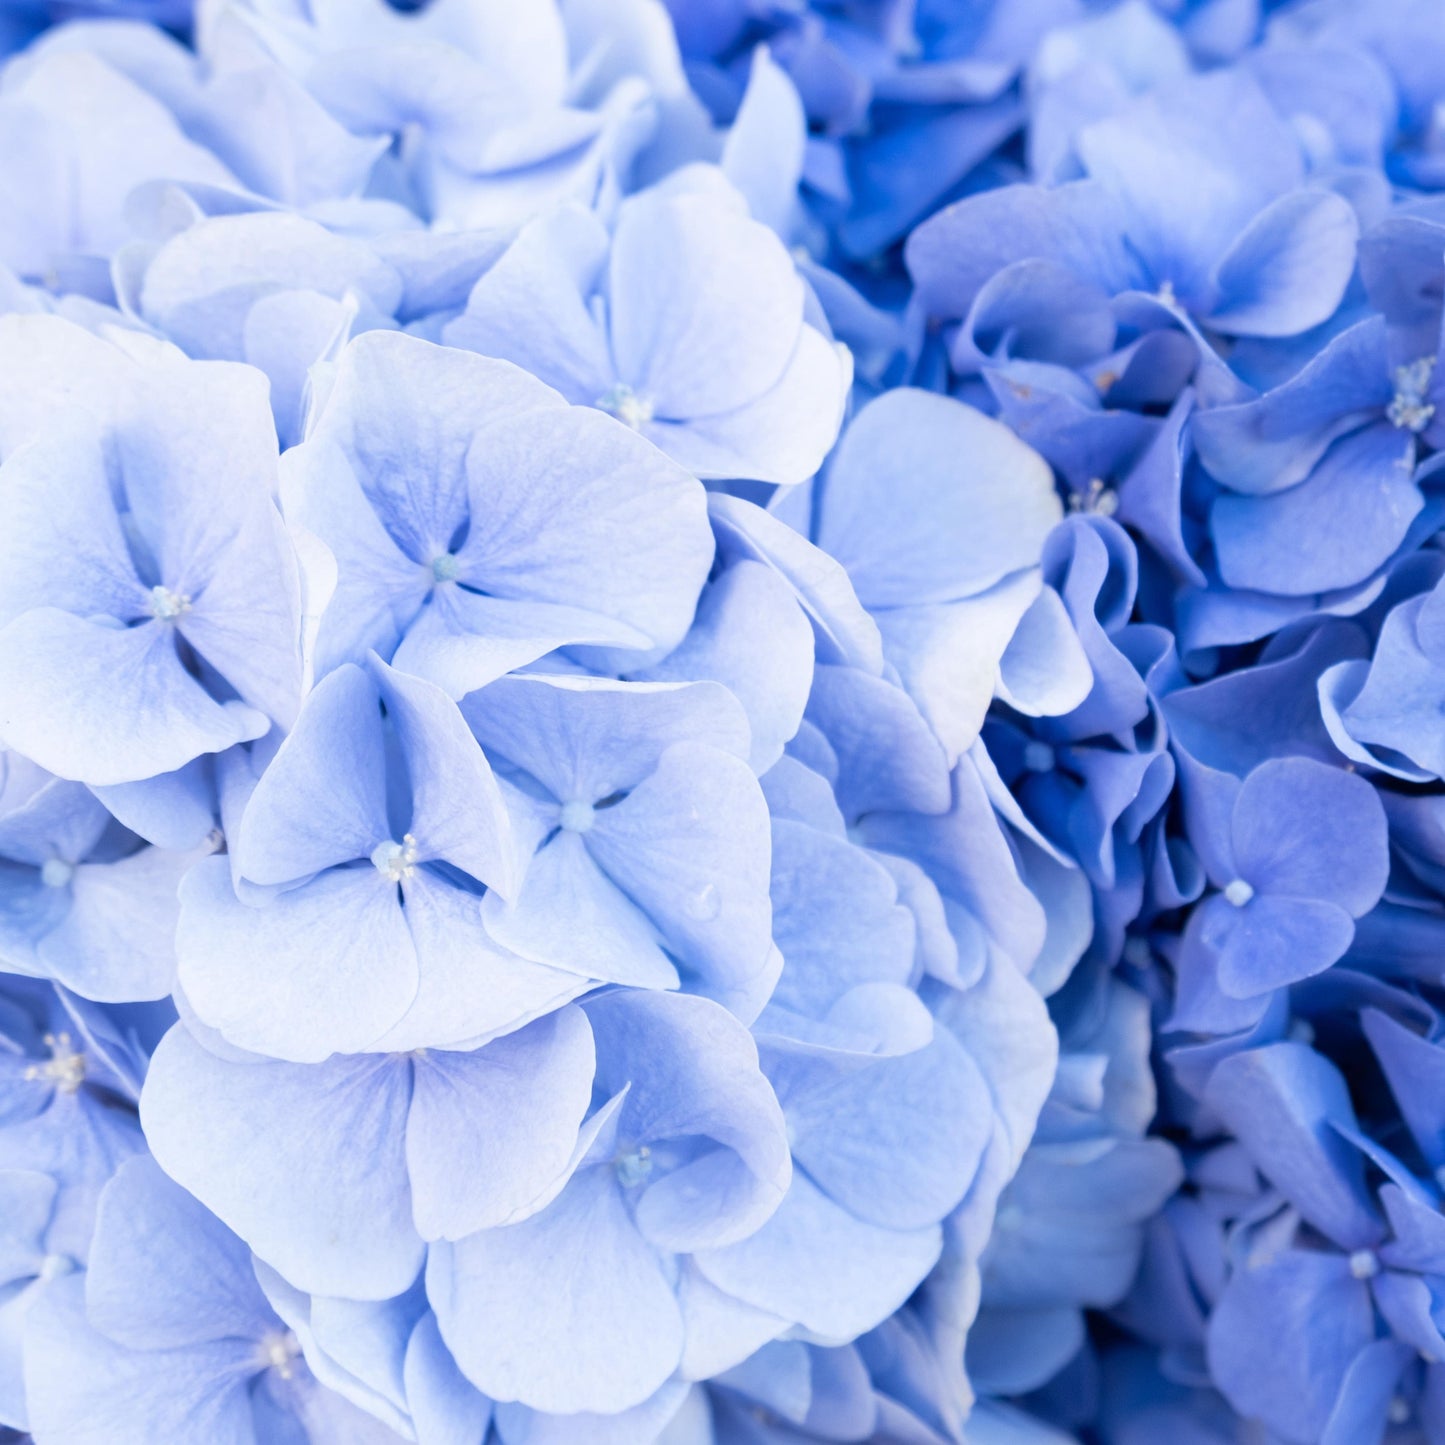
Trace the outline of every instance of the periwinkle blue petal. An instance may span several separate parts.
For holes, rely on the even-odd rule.
[[[1345,731],[1359,742],[1402,756],[1429,774],[1437,774],[1437,766],[1445,762],[1439,751],[1435,676],[1431,658],[1439,644],[1440,589],[1405,600],[1389,612],[1382,625],[1368,672],[1340,716]]]
[[[1331,192],[1301,189],[1284,194],[1258,214],[1235,240],[1215,268],[1214,283],[1219,293],[1208,317],[1212,326],[1224,334],[1272,337],[1296,335],[1325,319],[1342,297],[1354,264],[1359,228],[1356,215],[1345,199]]]
[[[724,571],[703,589],[694,621],[685,640],[660,662],[633,675],[637,680],[684,681],[710,679],[726,685],[747,710],[752,737],[748,761],[760,775],[775,762],[799,727],[813,687],[814,643],[808,618],[792,590],[777,573],[757,562],[742,561]]]
[[[1261,497],[1221,496],[1211,510],[1210,525],[1223,578],[1231,587],[1292,595],[1326,592],[1362,583],[1395,552],[1424,503],[1412,476],[1414,441],[1386,425],[1374,425],[1334,442],[1308,477],[1293,488]],[[1292,559],[1285,556],[1284,538],[1295,538],[1302,551]]]
[[[1334,1408],[1336,1392],[1354,1358],[1373,1340],[1371,1307],[1367,1286],[1351,1274],[1347,1261],[1335,1254],[1287,1250],[1272,1258],[1237,1270],[1211,1318],[1209,1356],[1212,1373],[1235,1408],[1284,1430],[1322,1432]],[[1282,1321],[1297,1322],[1288,1334],[1292,1348],[1279,1349]]]
[[[1301,1044],[1282,1043],[1226,1058],[1215,1071],[1207,1091],[1211,1106],[1230,1124],[1260,1168],[1314,1226],[1344,1248],[1367,1248],[1379,1240],[1381,1228],[1376,1209],[1365,1190],[1360,1158],[1331,1127],[1333,1120],[1354,1127],[1354,1116],[1341,1075],[1328,1061]]]
[[[1194,422],[1193,435],[1201,459],[1212,475],[1233,491],[1247,494],[1270,493],[1304,479],[1332,442],[1387,405],[1391,396],[1386,330],[1381,317],[1366,318],[1330,340],[1298,373],[1256,399],[1201,411]]]
[[[953,760],[972,742],[998,681],[1000,663],[1017,626],[1039,591],[1037,567],[1045,536],[1062,512],[1044,461],[998,423],[952,400],[913,389],[898,389],[871,403],[850,426],[833,459],[814,507],[813,540],[847,567],[849,577],[883,633],[884,651]],[[968,474],[957,471],[954,458],[963,451],[976,459]]]

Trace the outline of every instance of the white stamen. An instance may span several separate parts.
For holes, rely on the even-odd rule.
[[[1229,903],[1238,908],[1242,908],[1249,903],[1254,896],[1255,890],[1248,882],[1240,878],[1236,878],[1227,884],[1223,891],[1223,895]]]
[[[1348,1263],[1351,1275],[1357,1280],[1363,1281],[1374,1277],[1379,1271],[1379,1261],[1372,1250],[1362,1249],[1350,1254]]]
[[[650,1175],[653,1167],[650,1149],[645,1144],[627,1153],[618,1156],[613,1163],[619,1179],[624,1188],[633,1188],[643,1183]]]
[[[619,382],[595,402],[598,407],[610,413],[635,431],[653,419],[653,404],[650,399],[638,396],[629,385]]]
[[[264,1336],[259,1345],[259,1361],[262,1367],[276,1370],[283,1380],[290,1380],[294,1373],[294,1362],[301,1354],[299,1342],[294,1332],[287,1330],[274,1332]]]
[[[51,1053],[51,1058],[43,1063],[28,1065],[23,1076],[28,1080],[51,1082],[59,1093],[75,1094],[84,1082],[86,1067],[84,1055],[72,1048],[71,1036],[66,1032],[43,1035],[43,1041]]]
[[[40,1281],[49,1282],[72,1272],[76,1266],[71,1258],[62,1254],[47,1254],[42,1261],[37,1277]]]
[[[414,875],[417,856],[417,840],[408,832],[399,843],[394,840],[386,840],[378,844],[371,853],[370,860],[376,868],[393,882],[400,882]]]
[[[75,872],[74,866],[65,860],[58,858],[46,859],[40,870],[41,881],[46,886],[52,888],[62,888],[69,884]]]
[[[1410,1408],[1408,1402],[1400,1396],[1396,1395],[1390,1399],[1387,1409],[1387,1417],[1391,1424],[1404,1424],[1410,1419]]]
[[[151,587],[151,612],[156,619],[162,621],[173,621],[191,609],[191,599],[187,596],[161,585]]]
[[[1116,514],[1119,505],[1117,493],[1100,478],[1090,479],[1086,491],[1072,491],[1069,497],[1069,508],[1071,512],[1100,515],[1107,517]]]
[[[1396,368],[1394,373],[1395,393],[1386,410],[1386,416],[1394,426],[1419,434],[1430,424],[1436,409],[1434,404],[1424,401],[1435,364],[1435,357],[1422,357],[1412,363]]]
[[[1177,305],[1177,298],[1172,280],[1165,279],[1160,285],[1155,293],[1156,299],[1165,304],[1172,307]]]
[[[459,559],[451,553],[442,553],[432,559],[430,566],[432,577],[436,584],[445,584],[455,581],[459,573],[460,566]]]
[[[563,804],[560,811],[559,822],[563,829],[580,834],[585,833],[593,827],[595,820],[595,807],[584,799],[573,799]]]

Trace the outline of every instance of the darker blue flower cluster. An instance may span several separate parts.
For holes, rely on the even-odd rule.
[[[1424,0],[210,0],[88,4],[0,7],[0,1419],[0,1439],[55,1445],[1431,1445],[1445,1441],[1445,256],[1445,14]]]

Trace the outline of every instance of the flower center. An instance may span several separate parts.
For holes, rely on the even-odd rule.
[[[1242,908],[1253,898],[1255,890],[1248,882],[1242,879],[1236,878],[1229,883],[1223,890],[1224,897],[1235,907]]]
[[[650,399],[638,396],[626,383],[618,383],[596,401],[596,405],[614,416],[635,431],[653,419],[653,404]]]
[[[624,1188],[633,1188],[643,1183],[651,1173],[653,1165],[650,1149],[645,1144],[627,1153],[618,1156],[613,1163],[618,1177]]]
[[[370,860],[376,868],[392,882],[399,882],[414,876],[417,857],[417,842],[413,835],[405,833],[401,842],[388,839],[378,844],[371,853]]]
[[[1426,402],[1425,397],[1435,365],[1435,357],[1422,357],[1412,363],[1396,368],[1394,373],[1395,395],[1386,409],[1386,416],[1394,426],[1418,434],[1428,426],[1436,410],[1433,404]]]
[[[1047,773],[1053,771],[1056,763],[1055,749],[1045,741],[1035,739],[1026,742],[1023,753],[1023,763],[1026,770],[1037,773]]]
[[[151,611],[154,618],[161,621],[174,621],[191,609],[191,601],[189,597],[160,584],[151,588]]]
[[[45,1282],[50,1282],[72,1272],[76,1267],[74,1261],[65,1255],[52,1253],[45,1256],[37,1274],[38,1279]]]
[[[563,804],[560,811],[559,823],[563,829],[580,834],[588,832],[593,826],[595,821],[595,809],[593,804],[583,799],[573,799]]]
[[[62,1094],[73,1094],[78,1091],[84,1081],[86,1070],[85,1056],[73,1049],[71,1037],[67,1032],[44,1035],[43,1041],[52,1054],[49,1060],[26,1067],[24,1076],[27,1080],[50,1082]]]
[[[40,870],[41,881],[46,886],[52,888],[62,888],[69,884],[75,872],[74,866],[65,860],[58,858],[52,858],[45,861]]]
[[[460,565],[459,560],[453,553],[442,553],[433,558],[430,564],[430,568],[433,580],[438,584],[445,584],[455,581],[459,574]]]
[[[1100,515],[1106,517],[1114,515],[1118,508],[1118,494],[1100,478],[1092,478],[1084,491],[1075,490],[1070,493],[1068,505],[1071,512]]]
[[[294,1361],[301,1355],[300,1346],[295,1334],[289,1330],[282,1331],[278,1330],[263,1337],[259,1345],[259,1359],[263,1368],[275,1369],[282,1379],[290,1380],[294,1373]]]
[[[1351,1275],[1358,1280],[1367,1280],[1375,1276],[1379,1271],[1379,1261],[1372,1250],[1363,1249],[1350,1254],[1348,1263]]]

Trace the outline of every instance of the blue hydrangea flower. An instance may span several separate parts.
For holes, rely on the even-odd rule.
[[[1416,1445],[1443,1435],[1445,856],[1440,644],[1445,65],[1426,0],[1018,0],[539,0],[215,0],[184,42],[134,19],[58,24],[2,64],[0,103],[0,964],[0,1437],[204,1445],[796,1445],[800,1442]]]
[[[1370,785],[1359,777],[1303,757],[1262,762],[1241,783],[1228,818],[1197,834],[1203,864],[1219,891],[1201,903],[1191,916],[1178,960],[1179,992],[1173,1022],[1178,1027],[1220,1032],[1256,1021],[1272,991],[1326,969],[1344,955],[1354,935],[1354,922],[1378,902],[1386,884],[1389,864],[1385,812]]]
[[[1364,581],[1395,552],[1424,503],[1413,475],[1418,438],[1434,411],[1423,396],[1430,365],[1390,367],[1382,319],[1369,317],[1337,335],[1295,375],[1257,398],[1198,412],[1191,427],[1194,444],[1206,469],[1226,488],[1211,506],[1209,524],[1221,578],[1230,586],[1268,593],[1311,594],[1344,588]]]
[[[560,647],[588,644],[642,651],[672,648],[686,631],[713,552],[701,487],[629,428],[591,408],[570,408],[559,394],[514,366],[387,332],[370,332],[352,342],[338,362],[304,444],[288,454],[282,494],[288,520],[323,541],[335,559],[335,590],[322,617],[316,645],[319,673],[374,649],[400,667],[431,678],[457,697]]]
[[[987,1142],[990,1117],[985,1079],[950,1029],[934,1021],[908,985],[916,976],[918,951],[929,949],[917,914],[904,904],[889,869],[835,831],[779,820],[774,827],[775,934],[786,960],[778,988],[754,1026],[766,1070],[788,1121],[795,1164],[794,1182],[778,1214],[752,1238],[699,1257],[699,1268],[712,1283],[752,1305],[828,1339],[850,1338],[870,1328],[903,1302],[937,1259],[944,1241],[940,1223],[962,1199]],[[846,880],[859,908],[851,920],[830,914],[825,879]],[[851,1261],[846,1281],[838,1272],[843,1259]]]
[[[791,485],[812,476],[836,436],[852,375],[847,354],[805,317],[806,288],[782,242],[747,214],[742,199],[716,171],[697,167],[623,202],[612,235],[593,213],[571,206],[537,219],[474,287],[463,315],[442,329],[446,343],[515,361],[577,403],[600,407],[646,436],[687,469],[702,478],[750,478]]]
[[[56,775],[103,786],[151,779],[293,720],[301,686],[300,583],[296,557],[273,500],[277,447],[262,378],[247,368],[181,362],[171,352],[142,350],[143,360],[56,317],[36,316],[0,320],[0,366],[7,380],[0,434],[4,476],[0,545],[0,730],[4,743]]]
[[[461,6],[445,1],[408,11],[372,0],[337,11],[241,4],[236,7],[248,50],[267,53],[355,137],[382,138],[382,150],[396,136],[410,137],[392,160],[392,183],[424,214],[454,230],[512,229],[549,201],[574,197],[589,203],[626,170],[656,125],[651,92],[678,78],[676,54],[642,40],[629,54],[605,55],[607,35],[592,35],[585,7],[563,7],[549,1],[520,10],[504,5]],[[239,36],[222,37],[232,51]],[[570,33],[567,11],[578,16]]]
[[[1259,1168],[1296,1211],[1236,1265],[1210,1319],[1208,1345],[1211,1373],[1237,1410],[1307,1441],[1377,1437],[1393,1417],[1404,1423],[1418,1408],[1427,1423],[1434,1417],[1441,1336],[1430,1315],[1440,1246],[1437,1203],[1398,1162],[1362,1137],[1343,1078],[1332,1064],[1301,1044],[1283,1043],[1237,1055],[1218,1066],[1209,1087],[1210,1104],[1237,1134]],[[1367,1160],[1387,1172],[1378,1205],[1364,1181]],[[1423,1382],[1410,1380],[1424,1354]],[[1402,1390],[1400,1417],[1391,1415]],[[1300,1322],[1282,1333],[1281,1321]]]
[[[488,888],[516,897],[522,867],[499,786],[456,705],[433,686],[374,662],[369,671],[347,663],[321,681],[245,804],[227,856],[202,860],[180,887],[179,980],[197,1014],[235,1045],[295,1061],[316,1063],[332,1052],[466,1045],[512,1029],[589,988],[591,975],[537,964],[510,952],[484,928]]]
[[[90,1251],[99,1194],[118,1165],[146,1149],[134,1109],[144,1057],[94,1006],[44,985],[8,979],[0,1003],[0,1155],[5,1289],[0,1302],[0,1424],[25,1429],[28,1415],[22,1361],[27,1315],[53,1284],[84,1264]]]
[[[493,891],[480,907],[489,937],[526,959],[588,977],[651,988],[687,987],[716,997],[750,1017],[759,1007],[744,1002],[772,984],[766,803],[744,756],[750,747],[747,722],[733,698],[717,684],[619,683],[603,679],[519,675],[501,680],[463,700],[462,713],[499,772],[526,872],[510,897]]]
[[[1445,762],[1439,719],[1441,710],[1440,638],[1436,630],[1443,588],[1438,581],[1433,587],[1397,603],[1382,619],[1372,658],[1341,660],[1320,681],[1321,702],[1332,739],[1350,759],[1379,771],[1420,783],[1439,776]]]
[[[1229,70],[1147,94],[1124,112],[1085,127],[1074,140],[1087,178],[1055,188],[1006,187],[958,202],[921,226],[908,243],[909,266],[931,310],[944,316],[965,317],[984,287],[1007,266],[1047,263],[1044,286],[1074,285],[1076,304],[1041,320],[1075,326],[1083,318],[1109,327],[1109,314],[1090,302],[1132,291],[1146,293],[1228,335],[1291,337],[1327,319],[1341,300],[1354,264],[1358,224],[1347,202],[1326,190],[1308,186],[1301,148],[1252,78]]]

